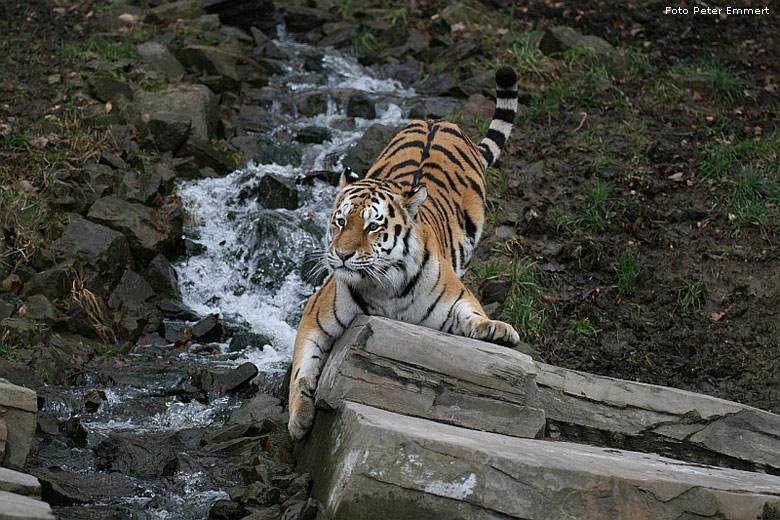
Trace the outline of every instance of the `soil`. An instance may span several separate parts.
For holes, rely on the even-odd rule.
[[[700,392],[780,413],[780,261],[777,200],[767,202],[771,215],[767,225],[736,229],[730,219],[729,195],[737,167],[725,177],[699,184],[699,162],[721,134],[733,141],[756,139],[777,130],[780,104],[776,90],[780,44],[776,29],[780,20],[777,11],[759,20],[749,16],[664,16],[661,2],[639,3],[627,8],[624,2],[578,2],[579,8],[565,8],[562,2],[522,2],[519,17],[533,25],[571,25],[584,34],[600,35],[614,45],[640,49],[649,57],[652,76],[681,63],[716,61],[737,75],[752,98],[738,96],[733,100],[687,89],[677,102],[660,102],[647,91],[648,78],[623,81],[618,87],[630,106],[630,115],[618,110],[589,110],[572,105],[555,117],[516,125],[513,135],[519,145],[502,159],[501,168],[509,180],[509,191],[499,202],[503,211],[499,223],[516,227],[520,253],[537,262],[544,274],[541,281],[554,309],[538,349],[547,362],[573,369]],[[560,215],[581,215],[591,183],[598,177],[611,184],[610,213],[602,230],[590,230],[585,237],[560,225]],[[617,258],[628,248],[639,255],[639,273],[633,293],[621,294],[617,287]],[[627,121],[647,127],[650,137],[645,160],[630,162],[635,149],[620,138],[620,128]],[[595,128],[617,165],[604,167],[594,165],[596,155],[580,146],[582,133]],[[703,282],[704,293],[698,305],[682,306],[685,284],[692,279]],[[765,173],[777,183],[779,176],[776,146]],[[483,258],[502,244],[494,233],[482,245]],[[586,320],[599,332],[578,334],[571,320]],[[734,5],[716,1],[712,7]]]
[[[507,244],[500,230],[508,225],[517,235],[510,246],[533,261],[551,313],[536,347],[547,362],[570,368],[702,392],[780,413],[780,252],[778,246],[777,200],[768,201],[769,219],[763,226],[746,225],[736,234],[728,202],[733,180],[727,176],[700,183],[699,162],[718,140],[748,141],[772,134],[777,129],[780,104],[777,95],[780,17],[775,6],[766,17],[744,16],[664,15],[662,2],[579,1],[574,9],[561,2],[515,2],[516,23],[527,26],[570,25],[585,34],[599,35],[614,45],[634,47],[649,58],[650,73],[615,82],[609,90],[612,101],[600,109],[564,102],[562,110],[541,118],[521,117],[499,168],[509,187],[493,200],[502,210],[481,248],[483,265],[490,261],[492,251]],[[58,52],[62,44],[84,38],[92,30],[89,5],[28,0],[0,3],[0,122],[32,127],[53,111],[70,71]],[[685,87],[673,101],[658,101],[648,86],[674,65],[713,59],[738,77],[743,88],[732,97]],[[579,232],[561,224],[561,216],[581,216],[593,179],[607,180],[612,187],[603,228]],[[628,249],[639,255],[639,273],[634,291],[619,292],[615,268],[621,254]],[[614,159],[609,166],[597,165],[597,152],[581,143],[585,131],[594,134]],[[648,142],[642,151],[621,133],[627,121],[647,128]],[[696,305],[685,307],[681,300],[685,282],[700,280],[705,291]],[[595,333],[578,332],[572,321],[588,319]],[[51,74],[59,74],[63,83],[48,83]],[[777,169],[777,149],[767,163]],[[616,109],[617,100],[628,104],[628,111]],[[501,12],[511,12],[507,1]],[[727,2],[710,2],[725,8]]]

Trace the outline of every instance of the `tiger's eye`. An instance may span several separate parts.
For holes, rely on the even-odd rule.
[[[344,226],[346,223],[345,219],[342,217],[337,217],[339,218],[335,219],[335,224],[340,228],[344,227]]]
[[[380,226],[376,223],[372,223],[366,228],[368,232],[373,232],[379,229]]]

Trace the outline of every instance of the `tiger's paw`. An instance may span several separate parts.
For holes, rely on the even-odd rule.
[[[317,382],[315,378],[303,376],[297,379],[291,387],[290,396],[288,429],[292,439],[296,442],[300,442],[310,430],[313,423],[315,414],[314,393],[316,389]]]
[[[519,335],[512,326],[504,322],[496,320],[482,320],[474,325],[472,338],[478,339],[494,343],[511,348],[519,346],[520,340]]]

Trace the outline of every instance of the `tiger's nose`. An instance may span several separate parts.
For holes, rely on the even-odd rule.
[[[345,261],[351,257],[355,255],[355,251],[344,251],[337,249],[335,251],[338,257],[343,261]]]

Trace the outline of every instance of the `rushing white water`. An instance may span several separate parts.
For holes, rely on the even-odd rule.
[[[314,75],[303,73],[303,52],[311,53],[311,48],[283,38],[276,43],[292,55],[285,75],[272,79],[272,84],[298,93],[320,90],[329,94],[328,112],[312,117],[297,117],[282,128],[293,134],[300,128],[313,125],[329,128],[334,136],[323,144],[301,145],[302,166],[288,166],[251,164],[225,177],[198,180],[181,184],[180,191],[194,223],[189,231],[193,241],[205,248],[203,253],[185,259],[176,266],[184,302],[200,313],[217,313],[271,339],[271,344],[262,349],[247,349],[238,361],[251,361],[261,370],[280,370],[289,362],[301,308],[314,289],[301,279],[300,267],[306,254],[321,247],[321,238],[335,192],[334,188],[320,181],[311,186],[299,186],[300,207],[295,210],[267,210],[249,197],[239,200],[237,196],[244,187],[251,185],[264,174],[271,173],[293,179],[312,171],[326,169],[335,161],[337,169],[347,149],[374,123],[397,125],[403,124],[403,111],[396,103],[383,100],[384,95],[398,99],[414,95],[396,81],[378,79],[352,59],[330,50],[323,60],[323,72]],[[333,90],[346,88],[364,91],[377,101],[377,120],[356,119],[352,129],[336,123],[345,119],[344,109],[332,97]],[[258,226],[267,227],[269,218],[277,226],[285,227],[281,237],[272,233],[257,233]],[[258,272],[258,265],[266,265],[270,257],[277,271],[270,277]]]

